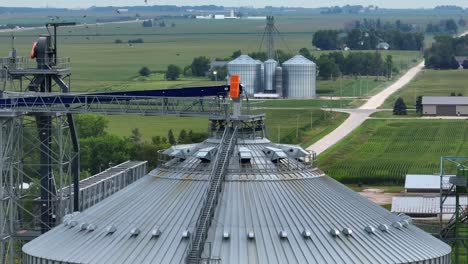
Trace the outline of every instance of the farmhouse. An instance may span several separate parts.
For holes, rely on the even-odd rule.
[[[430,116],[468,116],[468,97],[458,96],[423,96],[422,100],[423,110],[423,115]]]

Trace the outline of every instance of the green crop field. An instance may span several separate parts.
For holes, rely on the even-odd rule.
[[[404,177],[407,173],[422,174],[438,173],[440,156],[466,155],[468,151],[468,121],[464,120],[369,120],[342,141],[319,156],[317,165],[331,176],[345,183],[382,184],[392,184],[404,182]]]
[[[386,100],[383,106],[385,108],[392,108],[395,100],[399,97],[402,97],[406,103],[407,107],[414,108],[416,97],[420,95],[448,96],[453,92],[457,94],[461,93],[465,96],[468,96],[468,87],[467,83],[468,79],[468,70],[423,70],[412,82]]]

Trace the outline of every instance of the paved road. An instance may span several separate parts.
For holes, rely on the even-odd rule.
[[[307,148],[307,150],[315,151],[318,156],[320,154],[337,143],[358,127],[373,113],[381,110],[376,109],[380,107],[387,98],[410,82],[424,67],[424,61],[412,68],[396,81],[379,93],[373,96],[363,105],[357,109],[335,109],[335,111],[340,111],[349,113],[350,115],[342,124],[333,131],[312,145]]]

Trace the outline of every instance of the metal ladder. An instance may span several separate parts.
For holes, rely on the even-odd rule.
[[[231,127],[226,127],[221,141],[218,150],[217,156],[210,175],[210,179],[202,208],[196,224],[193,236],[188,246],[188,251],[186,259],[186,264],[199,264],[201,260],[201,256],[204,249],[204,246],[219,198],[219,194],[221,191],[221,186],[229,163],[230,157],[233,152],[236,142],[237,127],[236,126],[231,134]]]

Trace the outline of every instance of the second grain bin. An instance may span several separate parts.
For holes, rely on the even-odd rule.
[[[264,92],[267,93],[274,93],[275,91],[275,74],[276,68],[278,64],[275,60],[270,59],[270,60],[265,61],[264,66]]]
[[[311,98],[316,96],[316,64],[310,60],[301,55],[297,55],[289,60],[282,64],[283,74],[283,87],[284,97],[293,98]]]
[[[253,59],[247,55],[242,55],[227,64],[228,75],[240,75],[243,86],[244,85],[246,92],[249,96],[253,96],[254,94],[262,89],[261,70],[262,63]]]

